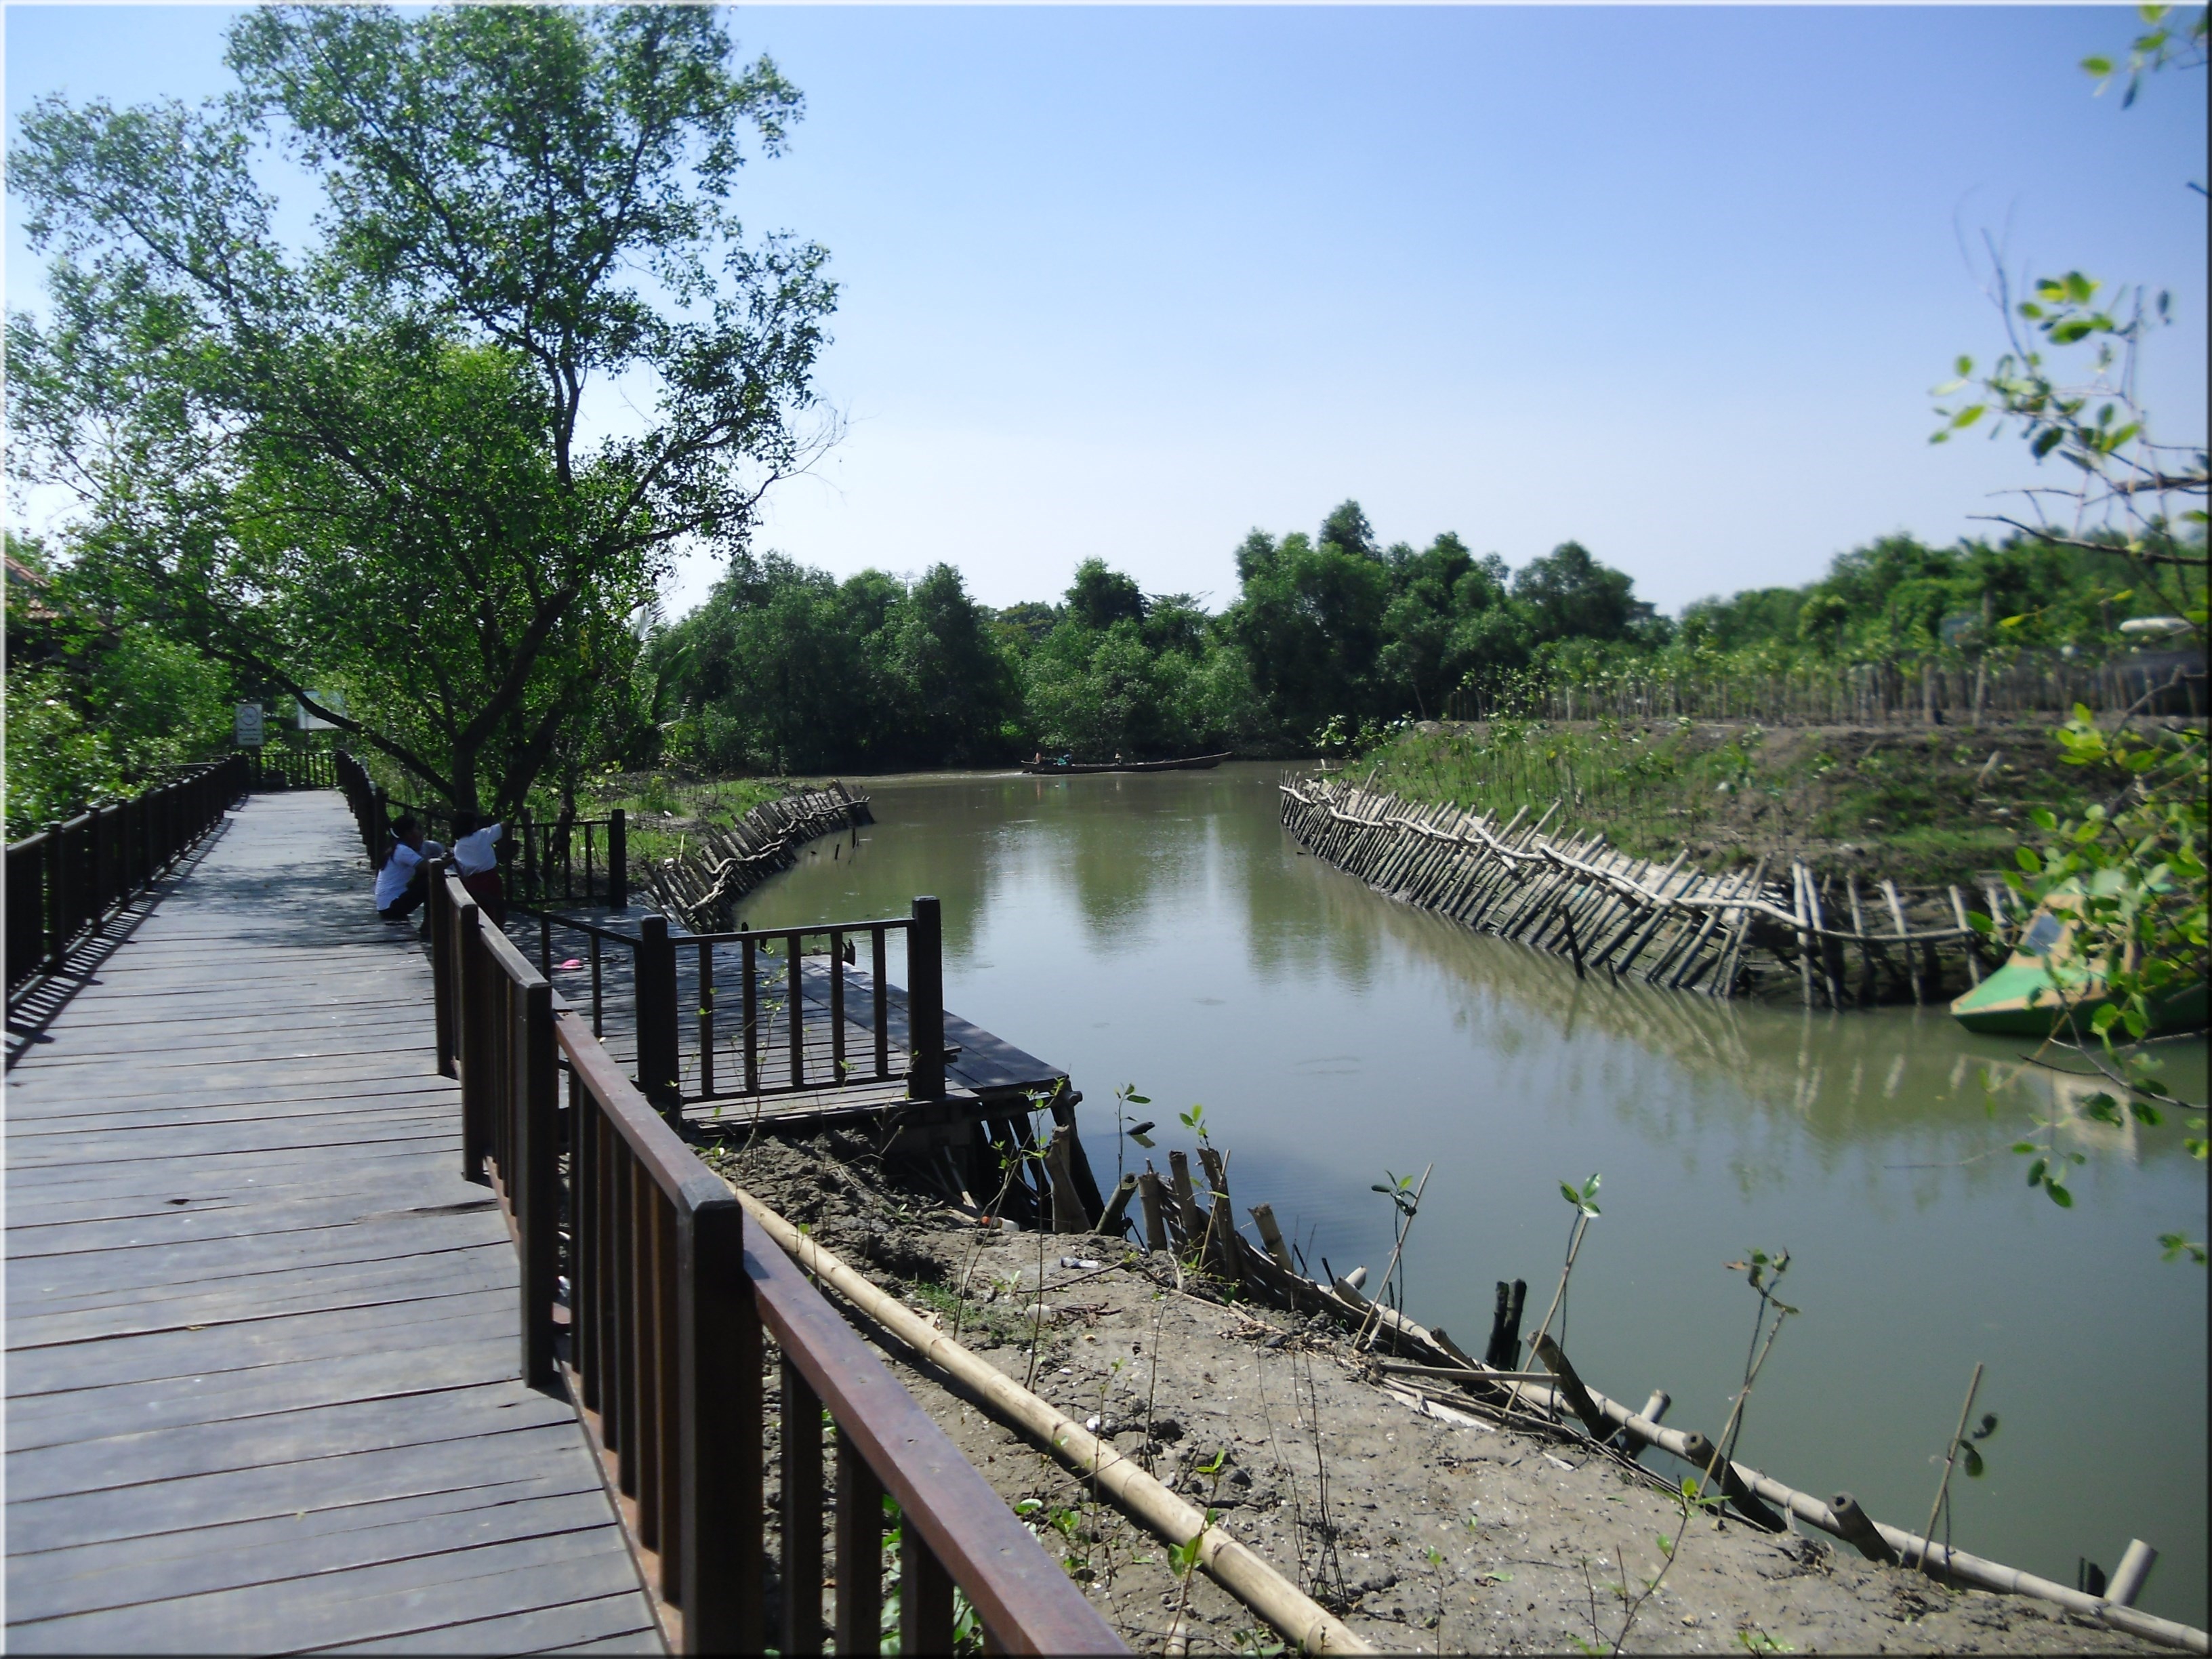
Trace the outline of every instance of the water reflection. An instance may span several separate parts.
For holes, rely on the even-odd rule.
[[[2144,1605],[2201,1623],[2205,1602],[2205,1274],[2158,1261],[2158,1232],[2205,1233],[2204,1170],[2182,1151],[2180,1126],[2106,1127],[2081,1116],[2092,1085],[2022,1064],[2021,1042],[1968,1036],[1937,1009],[1816,1014],[1576,979],[1571,965],[1388,902],[1294,848],[1279,828],[1273,767],[1228,766],[1215,773],[1061,780],[1009,776],[872,781],[879,823],[835,862],[823,851],[748,900],[750,918],[774,926],[902,910],[917,891],[945,900],[950,1006],[1073,1074],[1095,1158],[1142,1157],[1113,1134],[1111,1086],[1137,1080],[1160,1118],[1203,1100],[1244,1200],[1267,1197],[1312,1261],[1380,1267],[1391,1242],[1388,1206],[1367,1189],[1388,1170],[1437,1169],[1407,1256],[1413,1308],[1467,1341],[1487,1331],[1491,1280],[1520,1275],[1550,1295],[1566,1219],[1555,1182],[1603,1171],[1602,1216],[1575,1273],[1569,1350],[1598,1382],[1624,1395],[1668,1387],[1685,1422],[1712,1431],[1725,1415],[1748,1316],[1741,1278],[1721,1268],[1752,1244],[1793,1249],[1796,1320],[1763,1378],[1746,1446],[1797,1485],[1851,1488],[1878,1513],[1917,1520],[1933,1492],[1925,1455],[1943,1443],[1972,1364],[1984,1360],[2005,1432],[1960,1509],[1960,1543],[2070,1583],[2078,1554],[2111,1565],[2131,1534],[2166,1552]],[[2084,1154],[2069,1213],[2026,1188],[2012,1141],[2053,1113],[2063,1147]],[[2093,1402],[2119,1377],[2165,1411],[2154,1437]],[[2201,1042],[2169,1060],[2184,1092],[2204,1086]]]

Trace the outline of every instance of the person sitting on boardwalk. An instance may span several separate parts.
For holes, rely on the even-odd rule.
[[[388,921],[402,921],[425,901],[428,889],[428,860],[443,855],[443,845],[426,838],[422,825],[411,816],[401,816],[390,827],[392,843],[378,872],[374,892],[379,917]]]
[[[477,814],[465,811],[455,815],[453,829],[455,840],[451,851],[461,874],[464,887],[475,897],[493,925],[503,927],[506,919],[503,884],[493,845],[501,836],[502,826],[498,821],[482,825]]]

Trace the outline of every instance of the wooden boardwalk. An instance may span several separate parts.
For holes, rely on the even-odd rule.
[[[571,1407],[519,1382],[517,1258],[489,1191],[459,1177],[458,1091],[433,1068],[429,968],[412,933],[376,920],[355,827],[337,794],[257,795],[198,853],[122,948],[107,956],[9,1075],[6,1093],[6,1645],[15,1652],[659,1651],[661,1642],[594,1462]]]

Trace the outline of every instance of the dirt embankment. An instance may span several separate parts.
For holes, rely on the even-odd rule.
[[[1426,723],[1346,770],[1409,799],[1492,809],[1503,817],[1526,804],[1532,817],[1555,799],[1562,803],[1559,822],[1582,830],[1604,830],[1611,844],[1635,855],[1664,860],[1685,852],[1688,864],[1715,871],[1747,866],[1762,853],[1828,875],[1891,879],[1909,887],[1970,882],[1975,872],[2014,868],[2015,848],[2036,808],[2077,813],[2106,782],[2063,764],[2053,720],[1961,726],[1763,726],[1737,722],[1555,723],[1535,728]]]
[[[1650,1470],[1576,1437],[1510,1431],[1386,1385],[1328,1322],[1217,1299],[1194,1279],[1178,1290],[1171,1266],[1097,1237],[988,1233],[888,1182],[859,1137],[824,1136],[799,1146],[767,1139],[707,1154],[714,1167],[1000,1369],[1143,1462],[1189,1502],[1220,1511],[1224,1527],[1379,1649],[1395,1651],[2145,1651],[2144,1645],[2027,1600],[1948,1589],[1916,1572],[1875,1565],[1826,1538],[1765,1534],[1738,1521],[1683,1516],[1670,1460],[1650,1452]],[[1178,1581],[1164,1543],[1118,1514],[1038,1448],[1000,1427],[896,1346],[878,1342],[894,1370],[1135,1649],[1159,1652],[1178,1631],[1192,1651],[1280,1652],[1274,1633],[1208,1580]]]

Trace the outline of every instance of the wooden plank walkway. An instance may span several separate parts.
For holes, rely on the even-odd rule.
[[[429,967],[412,932],[377,921],[353,823],[333,792],[253,796],[62,1010],[7,1078],[6,1645],[15,1652],[660,1651],[659,1632],[572,1408],[520,1382],[516,1256],[489,1192],[459,1177],[458,1091],[433,1066]]]

